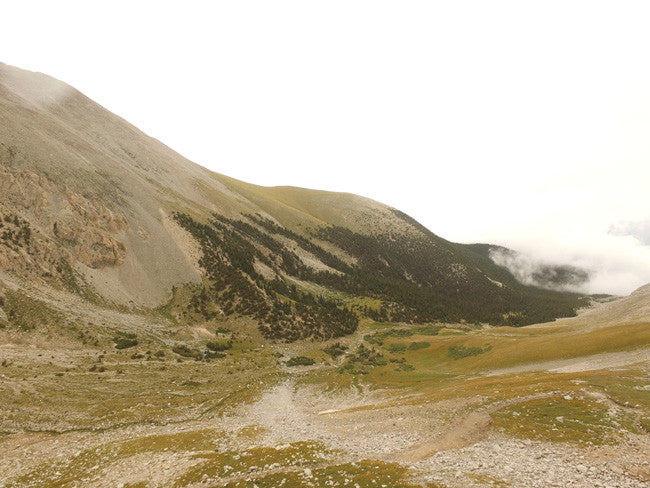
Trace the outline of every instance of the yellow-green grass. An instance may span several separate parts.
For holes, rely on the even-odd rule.
[[[466,477],[477,483],[498,488],[506,488],[511,486],[510,483],[501,479],[485,474],[467,473]]]
[[[219,180],[232,190],[242,195],[264,211],[271,215],[285,226],[292,229],[297,229],[301,226],[306,227],[316,228],[327,225],[327,222],[319,219],[310,213],[304,204],[306,199],[296,199],[294,192],[289,189],[263,187],[247,183],[221,175],[217,175]]]
[[[442,376],[434,377],[430,375],[420,378],[416,372],[405,373],[381,374],[381,368],[377,368],[371,374],[361,377],[367,383],[395,393],[395,400],[388,400],[382,404],[356,407],[350,410],[369,410],[393,407],[400,405],[421,405],[446,401],[465,402],[469,409],[486,409],[490,412],[498,412],[510,408],[516,410],[521,402],[531,402],[536,405],[552,404],[567,395],[577,400],[568,406],[579,414],[584,409],[592,409],[595,405],[600,413],[608,411],[611,404],[628,405],[635,410],[623,408],[613,418],[621,429],[635,433],[642,433],[644,418],[650,418],[650,394],[641,388],[647,383],[647,373],[640,369],[630,368],[613,371],[593,371],[573,373],[552,373],[538,372],[469,378],[465,376]],[[612,429],[617,425],[606,420],[600,427],[594,420],[596,434],[591,439],[585,436],[584,440],[594,442],[615,442],[617,437]],[[581,438],[574,432],[576,427],[569,423],[564,426],[568,429],[568,433],[547,436],[546,440],[555,441],[578,442]],[[508,433],[524,437],[525,429],[519,433],[517,418],[511,417],[514,426]],[[344,389],[344,382],[350,375],[330,375],[330,380],[340,381],[340,387]],[[538,428],[539,436],[543,435],[544,429]],[[507,416],[501,418],[504,425],[508,420]],[[359,377],[352,377],[348,385]],[[324,376],[320,381],[328,381]],[[634,421],[638,414],[639,422]]]
[[[409,481],[409,470],[402,465],[372,460],[353,462],[340,462],[338,453],[317,442],[305,441],[277,447],[258,446],[243,450],[221,450],[219,445],[224,434],[216,430],[201,430],[143,437],[123,442],[114,442],[84,451],[72,458],[52,463],[45,463],[27,474],[8,482],[7,488],[27,487],[60,488],[71,488],[90,479],[97,479],[103,470],[127,460],[133,456],[145,454],[180,453],[189,456],[192,464],[173,480],[171,486],[181,488],[202,482],[206,486],[252,487],[267,488],[283,486],[291,487],[328,486],[414,488],[424,486]],[[135,482],[133,486],[155,486],[145,482]]]
[[[273,385],[284,376],[277,369],[277,358],[265,349],[260,351],[239,351],[225,358],[208,362],[189,360],[178,362],[167,353],[164,360],[131,360],[131,350],[107,354],[100,363],[92,358],[71,361],[69,366],[36,363],[23,360],[12,363],[2,372],[16,381],[16,388],[6,383],[1,386],[0,410],[2,414],[0,430],[8,432],[24,430],[63,432],[72,430],[83,431],[103,430],[133,424],[160,424],[216,414],[245,402],[252,401],[263,389]]]
[[[136,455],[169,452],[190,452],[198,450],[213,450],[219,447],[220,441],[223,437],[223,433],[215,429],[180,432],[175,434],[155,435],[136,438],[131,440],[111,442],[100,446],[85,450],[70,458],[53,462],[45,462],[26,474],[8,482],[7,488],[30,487],[65,488],[77,486],[86,478],[100,475],[103,469]]]
[[[309,474],[302,471],[293,471],[273,473],[253,479],[232,481],[224,486],[228,488],[274,488],[278,487],[297,488],[306,488],[320,486],[328,486],[370,488],[382,487],[389,488],[422,488],[422,486],[436,486],[431,484],[423,485],[410,482],[408,469],[399,464],[368,460],[358,462],[337,464],[313,468]]]
[[[308,467],[323,463],[331,459],[334,453],[318,443],[304,441],[277,448],[263,446],[250,448],[243,451],[207,452],[197,453],[193,457],[200,461],[189,469],[174,482],[174,486],[179,488],[201,481],[204,477],[211,478],[220,478],[241,477],[245,475],[250,478],[255,471],[263,471],[271,469],[293,469],[303,467]]]
[[[579,327],[515,328],[504,328],[470,331],[460,335],[445,335],[440,333],[436,336],[415,335],[405,338],[386,338],[384,347],[390,349],[395,347],[407,349],[399,352],[411,364],[415,366],[416,374],[430,373],[437,375],[441,373],[456,374],[470,374],[532,363],[573,358],[609,352],[627,351],[650,346],[650,323],[636,323],[636,324],[602,327],[589,330]],[[461,346],[468,348],[480,348],[485,351],[476,355],[455,359],[450,353],[450,347]],[[418,342],[430,342],[430,347],[418,350],[409,350],[410,344]]]
[[[625,424],[631,430],[631,420],[628,413],[624,413],[619,416],[610,416],[608,406],[593,399],[558,396],[549,398],[535,399],[512,405],[493,413],[493,427],[510,435],[524,439],[531,439],[558,442],[567,442],[582,445],[591,445],[614,444],[619,440],[619,432]]]
[[[348,306],[354,309],[362,309],[365,307],[372,310],[376,311],[380,310],[383,302],[378,299],[368,297],[356,296],[351,296],[347,298],[346,303]]]
[[[28,331],[38,329],[41,334],[44,328],[50,328],[63,325],[65,322],[65,315],[41,300],[32,297],[21,291],[6,290],[4,294],[3,307],[10,323],[22,331]]]

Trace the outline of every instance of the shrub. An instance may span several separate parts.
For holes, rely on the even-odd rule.
[[[133,347],[137,345],[138,345],[138,340],[136,338],[124,337],[114,337],[113,340],[115,343],[115,348],[118,349],[124,349]]]
[[[428,342],[413,342],[409,345],[408,349],[412,351],[423,349],[430,347],[431,344]]]
[[[193,358],[200,357],[200,352],[194,349],[189,348],[189,347],[183,344],[173,346],[172,351],[175,353],[183,357]]]
[[[232,346],[232,342],[231,341],[225,342],[216,341],[206,342],[206,347],[210,350],[216,352],[229,350]]]
[[[286,362],[286,365],[290,367],[297,366],[307,366],[314,365],[315,363],[316,362],[312,359],[307,357],[301,356],[297,356],[290,359]]]
[[[118,331],[116,331],[115,335],[112,339],[115,343],[116,349],[124,349],[136,346],[138,342],[136,334]]]
[[[334,358],[340,356],[346,352],[348,348],[340,343],[338,342],[336,343],[323,349],[324,352]]]
[[[339,372],[347,372],[353,374],[369,374],[369,367],[381,366],[385,366],[387,362],[386,358],[380,353],[372,348],[364,346],[364,344],[360,344],[354,353],[349,355],[346,361],[341,368]]]
[[[455,345],[449,347],[448,352],[448,356],[456,360],[464,358],[473,356],[477,356],[483,353],[490,351],[493,346],[489,345],[484,348],[478,347],[476,346],[467,348],[463,345]]]
[[[222,358],[226,357],[226,354],[221,352],[213,352],[209,350],[206,350],[203,355],[205,359],[215,359]]]
[[[390,344],[385,348],[389,351],[393,353],[400,353],[406,351],[407,347],[407,345],[403,343],[392,343],[394,344]]]

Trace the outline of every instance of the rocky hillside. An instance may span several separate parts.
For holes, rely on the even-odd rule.
[[[287,340],[309,337],[326,338],[354,332],[360,317],[407,322],[467,320],[519,326],[573,314],[582,297],[525,285],[478,248],[446,242],[398,210],[359,196],[287,187],[258,187],[212,172],[191,162],[65,84],[50,77],[0,64],[0,269],[27,282],[66,290],[104,307],[150,308],[164,306],[177,320],[208,321],[231,315],[253,316],[266,337]]]

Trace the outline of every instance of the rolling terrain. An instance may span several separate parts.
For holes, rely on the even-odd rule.
[[[323,486],[384,487],[643,487],[650,483],[650,284],[625,297],[588,297],[572,291],[588,278],[588,271],[564,266],[541,266],[527,285],[493,254],[514,258],[514,252],[496,246],[455,244],[437,236],[400,211],[360,196],[288,187],[260,187],[214,173],[192,163],[58,80],[0,64],[0,487],[318,487]]]

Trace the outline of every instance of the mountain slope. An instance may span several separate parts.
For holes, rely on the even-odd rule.
[[[155,307],[166,303],[178,320],[214,320],[234,314],[254,316],[267,336],[291,340],[303,337],[328,337],[353,331],[360,315],[377,320],[423,321],[464,319],[502,324],[520,325],[571,315],[580,301],[580,296],[523,286],[513,275],[471,247],[447,242],[394,208],[354,195],[285,187],[264,188],[223,176],[194,164],[63,83],[46,76],[0,64],[0,268],[31,281],[68,290],[105,306]]]

